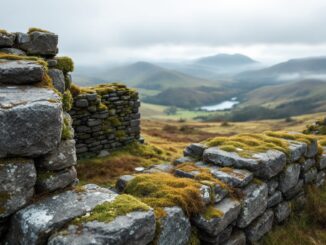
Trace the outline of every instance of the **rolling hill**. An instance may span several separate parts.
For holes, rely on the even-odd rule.
[[[249,57],[241,54],[217,54],[217,55],[205,57],[200,58],[195,61],[195,64],[203,65],[207,65],[217,67],[228,67],[245,66],[255,64],[258,62]]]

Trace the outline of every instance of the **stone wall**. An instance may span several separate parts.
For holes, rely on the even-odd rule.
[[[138,98],[138,94],[135,90],[129,89],[125,86],[120,84],[107,84],[85,89],[74,93],[74,102],[72,110],[69,112],[73,119],[73,126],[75,130],[76,147],[78,157],[88,156],[105,155],[111,150],[119,148],[140,139],[140,115],[139,110],[140,102]]]

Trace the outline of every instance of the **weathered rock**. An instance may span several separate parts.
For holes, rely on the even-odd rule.
[[[135,178],[135,176],[129,175],[122,175],[124,176],[120,176],[116,183],[116,186],[115,186],[118,192],[123,192],[129,182]]]
[[[87,105],[89,105],[87,100],[85,99],[79,99],[75,100],[75,106],[79,108],[84,108],[89,106]]]
[[[201,242],[201,244],[213,244],[211,245],[218,244],[224,244],[230,237],[233,229],[232,225],[230,225],[224,230],[222,232],[215,236],[211,236],[203,232],[199,232],[198,236]]]
[[[54,86],[59,92],[64,93],[65,89],[65,80],[64,75],[62,71],[58,69],[49,69],[48,71],[48,75],[51,77],[52,81],[52,82]]]
[[[46,155],[37,160],[36,164],[38,168],[40,168],[46,170],[61,170],[76,165],[77,161],[75,145],[75,141],[73,140],[65,140],[60,142],[59,146],[53,151],[52,151]]]
[[[77,173],[74,167],[72,167],[57,172],[49,171],[43,173],[39,173],[36,184],[36,188],[38,192],[51,192],[60,189],[62,189],[78,181],[77,178]]]
[[[266,182],[268,187],[268,194],[271,195],[274,193],[275,193],[275,192],[279,185],[279,183],[278,179],[274,178]]]
[[[286,167],[286,168],[280,175],[279,179],[280,183],[279,185],[279,189],[284,193],[291,189],[292,188],[297,184],[299,179],[300,173],[301,168],[299,164],[291,164]]]
[[[246,245],[246,237],[244,233],[245,232],[239,231],[237,231],[233,233],[232,234],[228,241],[222,245]]]
[[[304,161],[305,162],[301,164],[301,168],[303,172],[306,172],[314,166],[316,162],[315,159],[307,159]]]
[[[315,181],[317,177],[317,172],[318,174],[317,168],[314,167],[312,168],[305,173],[304,173],[303,177],[305,185],[306,184],[307,184],[315,182]]]
[[[0,158],[11,156],[28,156],[35,157],[46,154],[56,148],[60,142],[62,127],[62,106],[60,97],[51,90],[26,86],[12,87],[0,87],[1,92],[0,97]]]
[[[316,178],[316,182],[315,182],[317,187],[320,187],[324,185],[325,181],[326,173],[323,171],[319,171]]]
[[[14,43],[15,39],[15,34],[11,33],[0,33],[0,47],[12,47]]]
[[[174,167],[174,166],[168,163],[166,164],[159,164],[151,166],[150,168],[144,171],[144,172],[151,173],[164,172],[168,173],[173,171]]]
[[[111,191],[94,185],[85,185],[83,191],[67,191],[60,194],[43,199],[17,212],[11,219],[11,224],[5,240],[9,244],[19,244],[23,245],[40,244],[46,244],[48,238],[54,231],[59,229],[72,219],[86,214],[86,213],[91,211],[94,207],[107,201],[109,202],[114,200],[117,195]]]
[[[282,193],[279,191],[277,191],[269,197],[268,198],[267,204],[267,208],[273,207],[274,206],[280,203],[280,201],[281,203],[283,199],[282,197]]]
[[[228,190],[225,188],[224,188],[220,185],[216,183],[211,183],[210,185],[213,190],[214,195],[214,199],[215,203],[217,203],[224,199],[228,194]]]
[[[316,156],[318,152],[318,145],[317,140],[313,140],[308,146],[307,150],[305,154],[306,157],[311,158]]]
[[[177,164],[187,163],[194,162],[194,159],[190,157],[186,156],[184,157],[182,157],[175,160],[174,163]]]
[[[186,178],[191,178],[193,179],[200,174],[200,171],[196,170],[192,171],[186,171],[179,169],[175,169],[174,174],[179,177]]]
[[[32,197],[34,193],[34,187],[36,179],[36,171],[34,165],[34,161],[31,159],[14,159],[1,159],[0,162],[0,220],[5,217],[13,213],[21,208],[29,202]]]
[[[298,160],[306,153],[307,149],[307,144],[303,142],[293,141],[289,141],[289,148],[290,154],[289,158],[291,162],[294,162]]]
[[[294,197],[291,201],[291,210],[292,208],[294,212],[299,212],[303,210],[307,202],[307,199],[304,192],[303,191],[301,192]]]
[[[164,208],[166,215],[162,218],[159,219],[160,228],[158,236],[156,240],[156,244],[161,245],[168,245],[172,244],[181,245],[186,245],[190,237],[191,231],[191,227],[190,223],[188,219],[184,214],[181,208],[177,207],[173,207],[169,208]]]
[[[17,85],[28,85],[37,83],[42,82],[45,71],[43,66],[37,63],[32,61],[18,60],[0,60],[0,84]]]
[[[192,217],[192,223],[199,229],[203,231],[211,236],[215,236],[217,235],[227,228],[230,224],[236,220],[239,214],[240,210],[240,203],[236,200],[228,198],[226,198],[217,204],[213,206],[224,214],[220,217],[215,217],[210,219],[206,219],[201,215],[199,215]]]
[[[256,242],[262,238],[265,234],[271,230],[273,223],[274,215],[272,210],[267,210],[265,213],[258,218],[251,224],[247,227],[245,231],[247,236],[248,241],[249,241],[252,243]]]
[[[325,169],[326,167],[326,148],[324,148],[323,154],[320,156],[318,161],[317,162],[317,166],[319,170]]]
[[[26,53],[23,51],[19,49],[13,48],[1,48],[0,51],[1,52],[3,53],[17,55],[26,56]]]
[[[233,187],[243,187],[249,184],[249,183],[253,178],[253,174],[250,172],[246,170],[236,169],[227,168],[223,169],[225,170],[216,168],[212,167],[214,168],[210,168],[210,170],[213,176],[218,179],[228,184]]]
[[[281,223],[286,220],[289,216],[291,212],[290,202],[283,202],[279,204],[274,208],[274,210],[275,218],[278,223]]]
[[[204,151],[207,147],[205,145],[198,143],[193,143],[186,147],[184,151],[184,156],[189,156],[194,158],[199,159],[202,157]]]
[[[222,166],[231,166],[242,169],[246,169],[254,173],[254,175],[263,178],[271,178],[279,173],[284,167],[286,163],[286,157],[284,153],[279,151],[274,150],[270,150],[265,153],[258,153],[253,155],[252,158],[244,158],[240,156],[234,152],[227,152],[220,149],[216,147],[212,147],[205,150],[203,156],[204,161],[210,163],[216,164]]]
[[[268,189],[266,183],[256,184],[257,183],[252,183],[243,190],[243,200],[241,205],[242,207],[237,222],[237,226],[241,228],[243,228],[249,225],[254,219],[260,215],[266,210],[267,206]]]
[[[201,185],[200,190],[201,197],[203,201],[206,205],[210,204],[212,200],[211,194],[211,190],[210,186],[205,185]]]
[[[123,245],[128,244],[129,245],[147,244],[153,240],[155,233],[155,217],[152,210],[147,212],[132,212],[123,216],[119,216],[114,220],[108,223],[100,222],[96,221],[84,223],[79,226],[71,225],[67,229],[53,235],[49,238],[48,245],[68,245],[72,244],[85,245],[93,244],[104,245]]]
[[[299,180],[297,184],[295,186],[288,190],[284,193],[283,194],[286,200],[289,200],[293,198],[294,197],[303,190],[304,182],[303,180]]]
[[[58,47],[57,49],[58,41],[58,36],[55,34],[48,32],[33,32],[29,34],[19,33],[17,33],[16,44],[19,48],[27,52],[27,54],[32,55],[39,55],[48,57],[49,56],[55,56],[58,52]]]

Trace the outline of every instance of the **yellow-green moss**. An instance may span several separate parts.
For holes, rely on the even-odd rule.
[[[63,95],[62,100],[63,110],[67,112],[71,110],[73,103],[73,98],[70,91],[68,90],[66,90]]]
[[[147,211],[151,208],[134,197],[129,195],[123,194],[116,197],[114,201],[110,202],[105,202],[95,207],[92,211],[89,216],[84,216],[76,219],[72,222],[76,224],[87,222],[96,221],[108,223],[115,219],[117,216],[125,215],[131,212],[140,211]]]
[[[126,132],[122,130],[119,130],[115,132],[115,134],[116,138],[121,139],[125,137],[126,137]]]
[[[109,121],[111,125],[115,127],[121,126],[121,122],[118,117],[110,117],[107,119],[108,123]]]
[[[191,234],[188,242],[187,245],[200,245],[201,243],[198,236],[198,232],[197,229],[192,226],[191,230]]]
[[[9,33],[4,29],[0,29],[0,34],[5,35],[9,35]]]
[[[200,188],[200,184],[195,181],[195,180],[183,178],[178,178],[170,174],[166,173],[154,173],[152,174],[140,174],[136,176],[133,180],[129,182],[125,189],[125,193],[133,195],[139,198],[143,202],[155,209],[160,208],[178,206],[182,208],[187,215],[190,215],[199,213],[204,210],[204,205],[203,201],[201,197]]]
[[[70,118],[64,117],[63,123],[62,134],[61,139],[63,140],[72,139],[73,137],[73,130],[71,126],[70,125],[71,123],[69,119]]]
[[[208,206],[202,214],[202,215],[206,220],[210,220],[214,218],[219,218],[223,216],[225,214],[220,210],[218,209],[213,206]]]
[[[49,171],[38,171],[37,174],[37,180],[39,181],[43,181],[48,179],[52,177],[53,176],[53,172]]]
[[[39,32],[50,33],[52,33],[48,31],[40,28],[31,27],[31,29],[30,27],[27,33],[30,34],[34,32]]]
[[[34,61],[39,64],[43,66],[47,72],[48,69],[48,65],[47,62],[43,59],[39,57],[33,56],[23,56],[11,54],[7,54],[7,53],[0,52],[0,59],[13,60],[19,60]]]
[[[68,74],[66,73],[71,72],[74,70],[74,65],[73,61],[70,57],[66,56],[61,56],[63,57],[56,57],[57,63],[56,68],[62,70],[64,74]]]
[[[100,102],[97,106],[97,110],[101,111],[108,110],[108,109],[107,105],[102,102]]]

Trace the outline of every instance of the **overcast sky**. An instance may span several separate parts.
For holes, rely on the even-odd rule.
[[[30,27],[39,27],[58,33],[60,53],[72,56],[77,64],[103,64],[107,62],[120,62],[128,60],[168,60],[189,59],[223,52],[232,53],[242,53],[264,62],[276,62],[295,57],[316,56],[326,55],[326,0],[0,0],[1,4],[0,27],[9,31],[25,31]]]

